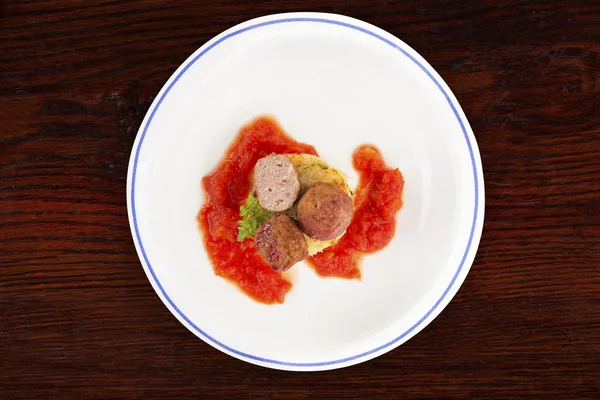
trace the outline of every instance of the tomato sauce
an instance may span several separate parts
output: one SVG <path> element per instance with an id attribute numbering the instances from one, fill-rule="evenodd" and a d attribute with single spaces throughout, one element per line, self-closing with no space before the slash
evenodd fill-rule
<path id="1" fill-rule="evenodd" d="M 283 302 L 286 294 L 291 288 L 291 283 L 284 279 L 280 273 L 273 271 L 269 264 L 258 253 L 253 240 L 247 239 L 242 242 L 237 241 L 239 210 L 250 190 L 251 173 L 257 160 L 272 153 L 304 153 L 317 155 L 313 146 L 297 142 L 287 136 L 273 120 L 262 117 L 243 128 L 214 171 L 201 179 L 207 200 L 197 216 L 203 234 L 205 247 L 214 269 L 215 274 L 235 283 L 242 291 L 259 302 L 270 304 Z"/>
<path id="2" fill-rule="evenodd" d="M 247 239 L 242 242 L 237 241 L 239 210 L 250 190 L 252 171 L 257 160 L 269 154 L 302 153 L 318 155 L 313 146 L 297 142 L 286 135 L 276 122 L 270 118 L 262 117 L 243 128 L 213 172 L 201 179 L 207 200 L 197 216 L 203 235 L 205 247 L 216 274 L 235 284 L 245 293 L 257 301 L 268 304 L 283 303 L 286 294 L 293 286 L 277 272 L 260 256 L 253 240 Z M 353 165 L 360 175 L 360 181 L 354 196 L 354 214 L 353 219 L 345 234 L 336 244 L 307 260 L 319 275 L 346 278 L 360 278 L 359 262 L 364 255 L 382 249 L 390 242 L 395 232 L 395 216 L 402 204 L 403 177 L 398 169 L 391 169 L 386 166 L 379 151 L 373 146 L 363 145 L 353 153 Z"/>
<path id="3" fill-rule="evenodd" d="M 358 187 L 354 194 L 354 213 L 352 221 L 343 237 L 334 245 L 309 258 L 308 261 L 314 268 L 319 275 L 347 278 L 360 278 L 359 264 L 363 255 L 377 251 L 383 248 L 390 242 L 394 235 L 396 214 L 401 207 L 404 182 L 402 175 L 398 169 L 391 169 L 386 166 L 378 149 L 369 145 L 362 145 L 353 153 L 353 165 L 360 175 L 360 179 Z"/>

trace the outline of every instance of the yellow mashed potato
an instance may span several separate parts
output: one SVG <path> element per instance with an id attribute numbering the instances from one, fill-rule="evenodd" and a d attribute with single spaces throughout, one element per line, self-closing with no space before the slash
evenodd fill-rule
<path id="1" fill-rule="evenodd" d="M 331 166 L 318 157 L 313 155 L 305 154 L 286 154 L 298 172 L 301 185 L 302 185 L 301 194 L 311 185 L 318 182 L 325 182 L 333 184 L 339 187 L 352 197 L 352 193 L 348 184 L 348 176 L 339 170 Z M 326 241 L 317 240 L 304 235 L 306 239 L 309 255 L 314 255 L 337 242 L 343 234 L 337 238 Z"/>

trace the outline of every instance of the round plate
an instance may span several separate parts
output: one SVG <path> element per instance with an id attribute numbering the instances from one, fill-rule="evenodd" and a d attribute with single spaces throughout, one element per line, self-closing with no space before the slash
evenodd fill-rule
<path id="1" fill-rule="evenodd" d="M 232 356 L 248 362 L 272 368 L 303 371 L 339 368 L 372 359 L 402 344 L 430 323 L 451 300 L 468 273 L 476 252 L 483 226 L 484 190 L 481 162 L 476 142 L 461 107 L 443 80 L 422 57 L 400 40 L 375 26 L 344 16 L 315 13 L 295 13 L 263 17 L 240 24 L 209 41 L 186 60 L 162 88 L 143 121 L 132 150 L 127 183 L 128 212 L 135 245 L 148 278 L 163 302 L 182 324 L 207 343 Z M 205 200 L 199 180 L 216 166 L 240 128 L 258 115 L 273 115 L 294 139 L 314 145 L 322 158 L 349 174 L 353 188 L 359 180 L 350 162 L 353 149 L 366 142 L 379 146 L 388 165 L 400 168 L 405 178 L 404 205 L 398 214 L 396 236 L 385 249 L 364 258 L 361 281 L 319 277 L 305 264 L 296 265 L 288 276 L 294 285 L 282 305 L 257 304 L 226 280 L 215 276 L 203 246 L 195 216 Z"/>

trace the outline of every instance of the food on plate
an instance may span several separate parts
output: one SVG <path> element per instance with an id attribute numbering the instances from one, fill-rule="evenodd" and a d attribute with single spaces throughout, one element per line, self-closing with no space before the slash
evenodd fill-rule
<path id="1" fill-rule="evenodd" d="M 282 303 L 292 284 L 281 274 L 303 259 L 321 276 L 338 277 L 352 279 L 360 278 L 360 262 L 364 255 L 380 250 L 390 242 L 395 233 L 395 217 L 402 204 L 403 179 L 399 169 L 386 167 L 380 152 L 372 145 L 361 145 L 352 156 L 353 165 L 360 177 L 356 192 L 351 192 L 348 176 L 320 158 L 313 146 L 295 141 L 289 137 L 273 119 L 261 116 L 243 128 L 214 170 L 202 179 L 206 200 L 197 217 L 203 236 L 203 242 L 216 274 L 235 284 L 246 294 L 257 301 L 265 304 Z"/>
<path id="2" fill-rule="evenodd" d="M 329 240 L 337 238 L 344 233 L 351 221 L 353 213 L 353 206 L 352 199 L 340 188 L 330 183 L 324 182 L 317 182 L 309 187 L 298 202 L 297 209 L 297 217 L 302 231 L 311 238 L 319 240 Z"/>
<path id="3" fill-rule="evenodd" d="M 265 209 L 277 212 L 287 210 L 293 206 L 300 193 L 301 186 L 297 171 L 288 157 L 281 154 L 272 154 L 258 160 L 254 168 L 254 190 L 261 206 Z"/>
<path id="4" fill-rule="evenodd" d="M 285 271 L 295 264 L 335 243 L 344 232 L 351 220 L 353 207 L 351 197 L 341 188 L 347 188 L 346 177 L 314 155 L 271 154 L 257 161 L 254 170 L 254 193 L 250 193 L 245 205 L 240 207 L 240 215 L 238 240 L 254 238 L 259 252 L 275 271 Z M 271 215 L 274 210 L 287 213 Z M 253 199 L 258 198 L 258 205 Z M 300 240 L 303 246 L 297 245 Z M 295 165 L 290 158 L 296 160 Z"/>
<path id="5" fill-rule="evenodd" d="M 255 240 L 257 249 L 261 255 L 272 267 L 276 271 L 284 272 L 298 262 L 303 260 L 308 257 L 308 250 L 305 237 L 292 219 L 288 215 L 282 214 L 275 214 L 263 222 L 256 232 Z"/>
<path id="6" fill-rule="evenodd" d="M 238 241 L 254 238 L 259 252 L 275 271 L 285 271 L 295 264 L 334 244 L 343 233 L 351 221 L 353 207 L 351 198 L 344 189 L 348 187 L 345 176 L 329 166 L 318 157 L 306 154 L 270 154 L 258 160 L 254 168 L 254 181 L 253 190 L 240 208 L 241 218 L 238 222 Z M 281 212 L 273 215 L 277 211 Z"/>

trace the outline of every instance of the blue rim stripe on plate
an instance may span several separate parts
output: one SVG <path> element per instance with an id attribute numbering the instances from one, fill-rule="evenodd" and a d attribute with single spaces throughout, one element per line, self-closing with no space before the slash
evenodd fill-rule
<path id="1" fill-rule="evenodd" d="M 224 349 L 239 356 L 260 362 L 293 367 L 318 367 L 344 363 L 368 356 L 384 349 L 403 339 L 423 323 L 436 309 L 452 288 L 462 270 L 472 244 L 478 215 L 479 193 L 479 188 L 476 163 L 471 143 L 464 124 L 458 112 L 447 93 L 438 81 L 422 64 L 406 51 L 391 41 L 369 30 L 349 23 L 321 18 L 286 18 L 268 21 L 251 25 L 225 35 L 213 43 L 201 52 L 186 65 L 169 85 L 154 107 L 144 128 L 136 150 L 132 176 L 131 203 L 134 227 L 137 241 L 145 262 L 154 280 L 164 297 L 180 316 L 201 335 L 211 342 Z M 156 112 L 169 92 L 175 84 L 195 62 L 216 46 L 228 39 L 248 31 L 271 25 L 296 22 L 309 22 L 322 23 L 346 27 L 369 35 L 389 45 L 403 54 L 416 64 L 435 84 L 443 94 L 457 119 L 467 143 L 471 160 L 475 185 L 475 203 L 473 220 L 467 246 L 457 270 L 450 283 L 441 296 L 426 314 L 416 323 L 401 335 L 386 343 L 369 351 L 353 356 L 331 361 L 311 363 L 298 363 L 273 360 L 248 354 L 230 347 L 207 334 L 184 314 L 171 299 L 158 279 L 145 252 L 137 223 L 135 204 L 135 183 L 137 166 L 140 150 L 149 126 Z"/>

